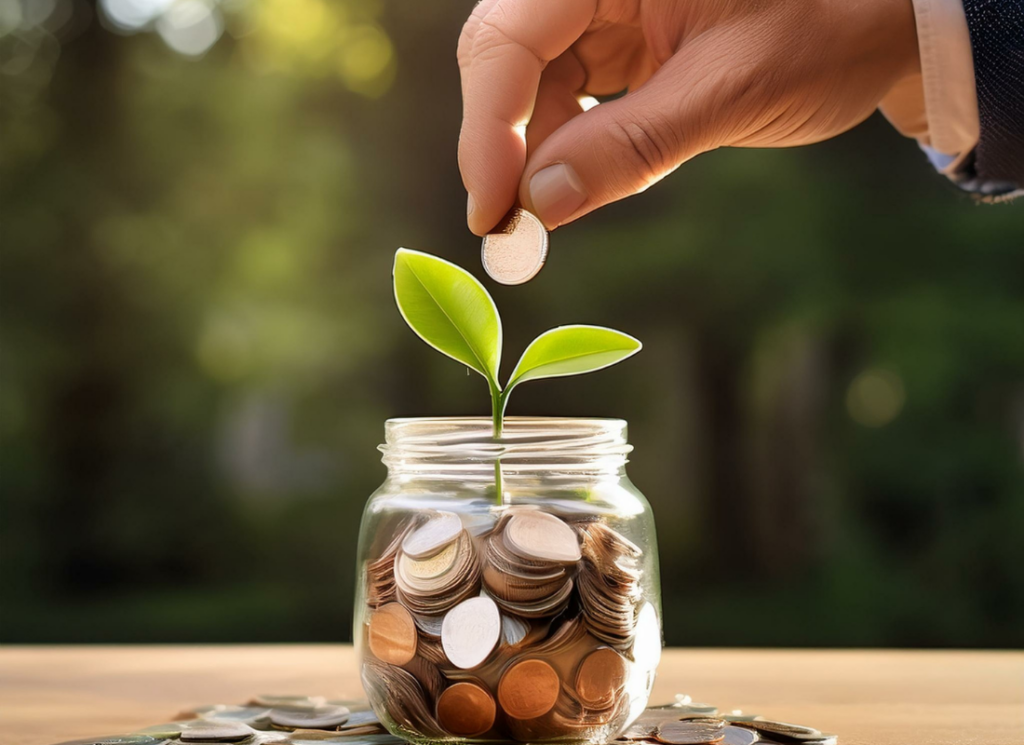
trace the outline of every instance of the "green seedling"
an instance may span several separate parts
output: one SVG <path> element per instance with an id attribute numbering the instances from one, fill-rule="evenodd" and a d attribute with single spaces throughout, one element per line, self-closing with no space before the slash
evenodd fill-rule
<path id="1" fill-rule="evenodd" d="M 529 344 L 503 388 L 498 381 L 502 347 L 502 325 L 495 303 L 483 285 L 468 272 L 452 263 L 428 254 L 403 248 L 396 253 L 393 275 L 396 301 L 402 316 L 415 333 L 429 345 L 482 375 L 487 381 L 491 396 L 494 439 L 501 438 L 504 415 L 510 394 L 515 387 L 526 381 L 588 373 L 610 366 L 635 354 L 643 347 L 638 340 L 622 332 L 600 326 L 576 325 L 558 327 L 545 332 Z"/>

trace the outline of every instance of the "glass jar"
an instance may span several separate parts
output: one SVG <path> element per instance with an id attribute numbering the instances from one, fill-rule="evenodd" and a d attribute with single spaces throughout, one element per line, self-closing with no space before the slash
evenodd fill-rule
<path id="1" fill-rule="evenodd" d="M 660 591 L 654 520 L 648 502 L 627 477 L 626 423 L 622 420 L 525 418 L 509 417 L 501 440 L 493 440 L 489 418 L 389 419 L 382 451 L 389 475 L 365 507 L 360 534 L 354 631 L 364 688 L 375 713 L 393 734 L 417 742 L 497 741 L 603 743 L 614 738 L 646 708 L 661 650 Z"/>

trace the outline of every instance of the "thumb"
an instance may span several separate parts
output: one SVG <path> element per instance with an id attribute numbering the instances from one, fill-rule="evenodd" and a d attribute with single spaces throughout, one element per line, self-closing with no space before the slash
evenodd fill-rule
<path id="1" fill-rule="evenodd" d="M 550 229 L 571 221 L 601 206 L 643 191 L 695 155 L 719 146 L 714 136 L 713 111 L 722 108 L 711 93 L 716 87 L 706 67 L 696 80 L 692 68 L 676 59 L 664 66 L 640 88 L 619 99 L 599 105 L 573 118 L 550 135 L 528 159 L 520 185 L 520 201 Z"/>

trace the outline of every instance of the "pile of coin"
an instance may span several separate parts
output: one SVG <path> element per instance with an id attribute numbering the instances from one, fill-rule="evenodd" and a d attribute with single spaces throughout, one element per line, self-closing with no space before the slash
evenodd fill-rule
<path id="1" fill-rule="evenodd" d="M 173 722 L 146 727 L 130 734 L 79 740 L 61 745 L 157 745 L 233 743 L 244 745 L 401 745 L 406 741 L 389 733 L 365 701 L 336 701 L 320 697 L 261 695 L 242 705 L 213 704 L 181 713 Z M 716 707 L 692 702 L 688 696 L 678 695 L 674 704 L 646 708 L 617 740 L 622 745 L 838 745 L 837 737 L 806 726 L 791 724 L 737 711 L 721 714 Z M 491 729 L 498 714 L 494 701 L 480 685 L 465 681 L 449 685 L 439 696 L 435 713 L 424 708 L 418 695 L 409 695 L 415 684 L 399 668 L 382 672 L 378 663 L 370 662 L 371 676 L 385 675 L 389 686 L 397 685 L 393 695 L 426 733 L 440 718 L 457 728 L 459 737 L 474 738 Z M 574 721 L 583 710 L 570 699 L 560 697 L 540 659 L 536 665 L 520 668 L 520 675 L 533 677 L 549 698 L 559 698 L 551 715 Z M 533 720 L 516 720 L 515 730 L 524 740 L 531 739 L 531 733 L 545 734 Z M 452 738 L 437 731 L 432 737 Z M 604 680 L 601 672 L 595 680 Z"/>
<path id="2" fill-rule="evenodd" d="M 647 698 L 660 651 L 660 626 L 655 607 L 642 596 L 642 550 L 601 519 L 573 512 L 562 514 L 532 506 L 488 507 L 488 515 L 427 511 L 407 517 L 387 540 L 386 548 L 366 564 L 363 682 L 372 704 L 395 734 L 421 738 L 464 737 L 498 740 L 604 740 L 615 736 Z"/>

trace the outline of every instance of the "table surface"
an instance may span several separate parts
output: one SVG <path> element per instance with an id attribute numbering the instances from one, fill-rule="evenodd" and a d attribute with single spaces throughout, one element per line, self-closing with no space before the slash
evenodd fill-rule
<path id="1" fill-rule="evenodd" d="M 667 703 L 679 692 L 726 710 L 737 708 L 838 733 L 841 745 L 1015 745 L 1024 744 L 1024 652 L 674 649 L 665 651 L 651 703 Z M 353 648 L 340 645 L 267 646 L 0 647 L 0 739 L 6 745 L 48 745 L 70 739 L 123 733 L 169 720 L 183 709 L 207 703 L 241 703 L 258 693 L 298 693 L 339 698 L 362 698 Z"/>

